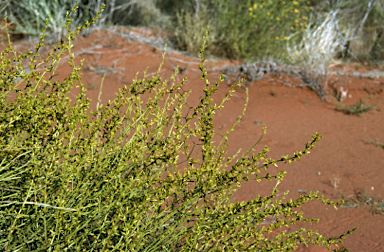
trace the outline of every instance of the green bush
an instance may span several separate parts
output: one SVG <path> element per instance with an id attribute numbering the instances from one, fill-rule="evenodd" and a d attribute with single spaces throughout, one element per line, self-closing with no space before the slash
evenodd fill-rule
<path id="1" fill-rule="evenodd" d="M 340 244 L 347 233 L 337 237 L 325 238 L 315 231 L 302 229 L 289 233 L 279 230 L 300 222 L 311 222 L 317 220 L 305 218 L 294 210 L 310 200 L 317 199 L 328 205 L 337 205 L 312 192 L 293 200 L 284 199 L 288 192 L 281 198 L 277 200 L 277 187 L 287 172 L 282 171 L 274 175 L 267 172 L 270 166 L 277 166 L 278 162 L 291 163 L 308 153 L 321 138 L 316 132 L 303 151 L 296 151 L 293 156 L 284 156 L 277 160 L 267 157 L 268 147 L 258 153 L 252 148 L 238 157 L 240 150 L 233 157 L 225 158 L 228 136 L 244 114 L 246 106 L 238 120 L 216 146 L 213 141 L 215 134 L 213 121 L 216 110 L 221 109 L 234 91 L 235 84 L 219 105 L 212 105 L 211 95 L 216 92 L 223 76 L 214 85 L 208 81 L 204 63 L 205 40 L 200 53 L 202 78 L 205 83 L 204 94 L 197 106 L 191 107 L 187 104 L 188 92 L 183 89 L 186 78 L 178 84 L 174 75 L 170 86 L 157 75 L 151 78 L 135 79 L 131 85 L 120 89 L 115 99 L 104 106 L 98 104 L 96 111 L 89 111 L 89 99 L 85 99 L 85 92 L 79 72 L 83 63 L 77 66 L 71 53 L 72 41 L 80 31 L 89 27 L 100 16 L 98 11 L 98 17 L 77 28 L 76 32 L 70 32 L 70 20 L 67 12 L 66 20 L 67 36 L 57 44 L 47 58 L 39 60 L 39 49 L 44 46 L 44 33 L 34 51 L 17 54 L 9 40 L 9 45 L 1 55 L 0 132 L 0 247 L 2 251 L 120 251 L 263 251 L 294 250 L 299 243 L 321 245 L 328 247 L 333 244 Z M 269 197 L 256 196 L 254 200 L 233 204 L 228 197 L 246 180 L 277 180 Z M 70 57 L 70 64 L 73 68 L 69 76 L 61 81 L 53 81 L 59 61 L 66 51 Z M 72 107 L 67 96 L 74 84 L 81 90 Z M 263 220 L 269 216 L 273 216 L 274 222 L 262 227 Z M 22 64 L 25 58 L 29 62 L 30 72 L 25 71 Z"/>
<path id="2" fill-rule="evenodd" d="M 180 50 L 187 51 L 197 56 L 200 51 L 200 45 L 202 44 L 203 40 L 201 33 L 202 30 L 206 29 L 207 26 L 210 27 L 211 32 L 206 39 L 206 45 L 209 50 L 207 50 L 207 53 L 211 53 L 214 46 L 215 38 L 215 27 L 210 20 L 208 10 L 204 8 L 198 12 L 194 14 L 191 10 L 182 10 L 176 13 L 176 18 L 177 24 L 174 29 L 174 34 L 171 34 L 170 39 L 176 47 Z"/>
<path id="3" fill-rule="evenodd" d="M 170 38 L 179 49 L 191 51 L 194 55 L 198 52 L 198 48 L 192 45 L 199 45 L 201 38 L 201 25 L 210 26 L 212 38 L 208 40 L 207 51 L 216 55 L 231 58 L 245 58 L 249 60 L 261 60 L 265 58 L 272 58 L 289 64 L 289 57 L 285 49 L 285 44 L 289 38 L 294 45 L 301 46 L 305 31 L 309 28 L 310 23 L 315 24 L 320 24 L 330 16 L 334 16 L 335 34 L 339 42 L 343 42 L 338 49 L 337 57 L 346 57 L 360 60 L 373 59 L 381 59 L 383 48 L 383 0 L 376 1 L 372 0 L 355 0 L 315 1 L 299 0 L 295 1 L 273 0 L 243 0 L 239 1 L 221 0 L 195 0 L 195 5 L 188 1 L 183 5 L 178 4 L 171 0 L 167 0 L 160 8 L 167 7 L 178 11 L 175 23 L 175 34 Z M 320 27 L 313 25 L 312 30 Z M 349 52 L 343 51 L 344 46 Z M 333 41 L 326 41 L 326 43 L 333 43 Z"/>
<path id="4" fill-rule="evenodd" d="M 205 26 L 209 25 L 213 33 L 213 39 L 208 41 L 209 43 L 208 50 L 214 54 L 221 56 L 232 58 L 236 58 L 261 59 L 265 57 L 272 57 L 285 59 L 287 55 L 284 52 L 286 40 L 293 34 L 297 34 L 295 37 L 296 40 L 300 38 L 300 32 L 303 32 L 308 23 L 310 9 L 307 2 L 303 0 L 293 1 L 282 1 L 258 0 L 254 1 L 244 0 L 240 1 L 220 0 L 205 0 L 194 10 L 182 10 L 178 16 L 178 21 L 176 27 L 176 37 L 191 37 L 191 39 L 198 38 L 197 34 L 201 33 L 200 25 L 195 24 L 205 22 Z M 186 48 L 185 44 L 181 43 L 175 43 L 183 49 Z M 188 43 L 196 45 L 198 41 L 193 41 Z M 197 50 L 193 47 L 193 53 Z"/>
<path id="5" fill-rule="evenodd" d="M 243 0 L 239 1 L 221 0 L 188 0 L 184 1 L 166 0 L 117 0 L 113 1 L 93 0 L 80 0 L 78 14 L 72 17 L 75 26 L 79 25 L 89 19 L 100 7 L 102 3 L 106 3 L 105 11 L 98 22 L 99 26 L 119 25 L 152 26 L 171 29 L 170 40 L 180 49 L 189 51 L 194 54 L 198 53 L 199 49 L 197 45 L 201 45 L 201 28 L 209 25 L 211 30 L 206 52 L 225 57 L 234 58 L 246 58 L 252 60 L 258 60 L 268 57 L 287 63 L 287 54 L 285 48 L 285 41 L 290 37 L 291 41 L 301 43 L 302 33 L 309 24 L 309 18 L 312 13 L 315 20 L 339 12 L 336 17 L 339 41 L 344 40 L 349 50 L 341 53 L 340 57 L 350 57 L 361 60 L 372 59 L 380 61 L 383 49 L 383 0 L 376 1 L 370 0 L 309 1 L 305 0 L 290 1 L 276 0 Z M 0 6 L 0 12 L 6 9 L 10 15 L 10 20 L 15 26 L 14 34 L 39 36 L 45 24 L 45 19 L 50 15 L 50 22 L 46 29 L 58 39 L 64 36 L 65 31 L 62 27 L 65 22 L 64 13 L 75 5 L 76 0 L 45 0 L 37 1 L 30 0 L 26 1 L 1 1 Z M 372 8 L 366 17 L 369 2 L 373 3 Z"/>

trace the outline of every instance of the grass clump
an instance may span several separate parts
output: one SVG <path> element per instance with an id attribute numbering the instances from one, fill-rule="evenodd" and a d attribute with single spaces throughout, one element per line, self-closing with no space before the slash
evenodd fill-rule
<path id="1" fill-rule="evenodd" d="M 347 114 L 358 115 L 370 110 L 373 110 L 373 106 L 369 106 L 362 100 L 360 100 L 360 101 L 356 103 L 351 105 L 352 106 L 346 106 L 341 104 L 335 109 L 341 111 Z"/>
<path id="2" fill-rule="evenodd" d="M 364 192 L 360 191 L 354 191 L 354 194 L 347 196 L 343 194 L 339 191 L 337 190 L 338 193 L 343 200 L 344 202 L 341 207 L 348 208 L 358 208 L 363 207 L 367 209 L 373 215 L 377 214 L 382 215 L 384 215 L 384 200 L 379 196 L 374 196 L 369 190 L 365 189 L 364 188 Z"/>
<path id="3" fill-rule="evenodd" d="M 263 251 L 294 250 L 299 243 L 321 245 L 331 249 L 331 245 L 340 243 L 350 231 L 337 237 L 324 238 L 319 232 L 303 229 L 289 233 L 279 230 L 297 223 L 319 221 L 315 219 L 304 218 L 302 213 L 293 210 L 314 199 L 335 207 L 341 203 L 332 202 L 313 192 L 293 200 L 278 197 L 278 187 L 287 172 L 283 171 L 272 174 L 268 172 L 269 167 L 281 162 L 290 164 L 309 152 L 322 137 L 316 132 L 303 150 L 276 160 L 268 157 L 268 146 L 256 154 L 254 149 L 258 142 L 249 150 L 238 157 L 240 150 L 232 157 L 225 158 L 228 136 L 244 114 L 247 102 L 242 115 L 216 146 L 213 141 L 215 134 L 213 123 L 215 111 L 221 109 L 234 91 L 235 84 L 220 104 L 212 105 L 211 95 L 216 92 L 223 76 L 214 85 L 209 82 L 204 64 L 205 39 L 200 54 L 202 79 L 205 83 L 204 94 L 197 106 L 190 107 L 187 102 L 188 94 L 183 88 L 186 78 L 178 83 L 174 74 L 170 86 L 159 77 L 160 67 L 157 75 L 150 78 L 135 79 L 131 85 L 120 89 L 115 99 L 104 106 L 98 103 L 96 111 L 89 111 L 89 99 L 85 99 L 85 91 L 79 74 L 83 61 L 77 66 L 71 53 L 72 41 L 80 31 L 90 26 L 99 16 L 77 28 L 75 33 L 70 31 L 71 20 L 67 11 L 66 24 L 68 34 L 65 40 L 59 41 L 47 58 L 38 60 L 40 48 L 44 46 L 44 33 L 34 53 L 30 51 L 17 55 L 9 39 L 9 45 L 1 55 L 0 109 L 0 247 L 2 251 L 29 251 L 42 250 L 49 251 L 74 250 L 99 251 L 235 251 L 254 250 Z M 257 195 L 254 200 L 233 204 L 228 197 L 247 180 L 276 180 L 271 195 L 265 197 Z M 53 81 L 60 58 L 65 52 L 69 54 L 72 73 L 62 81 Z M 74 84 L 81 90 L 73 104 L 67 96 Z M 25 58 L 29 61 L 30 72 L 26 74 L 22 64 Z M 264 220 L 273 215 L 274 222 L 266 226 L 261 226 Z M 277 231 L 272 238 L 271 231 Z"/>
<path id="4" fill-rule="evenodd" d="M 329 13 L 326 17 L 314 21 L 312 16 L 310 22 L 302 33 L 303 38 L 300 42 L 292 41 L 290 36 L 287 42 L 287 50 L 291 63 L 300 67 L 300 74 L 303 80 L 303 85 L 308 87 L 317 92 L 322 99 L 327 97 L 328 75 L 328 71 L 330 64 L 334 62 L 334 57 L 346 41 L 339 38 L 337 32 L 337 24 L 338 20 L 336 19 L 337 11 Z"/>
<path id="5" fill-rule="evenodd" d="M 381 142 L 377 140 L 370 138 L 367 134 L 367 137 L 369 141 L 368 143 L 371 144 L 373 144 L 380 147 L 384 148 L 384 143 Z"/>

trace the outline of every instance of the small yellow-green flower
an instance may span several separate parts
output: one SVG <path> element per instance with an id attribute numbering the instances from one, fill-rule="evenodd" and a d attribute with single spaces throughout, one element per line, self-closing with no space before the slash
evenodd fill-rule
<path id="1" fill-rule="evenodd" d="M 297 13 L 299 12 L 298 9 L 295 9 L 294 12 Z"/>
<path id="2" fill-rule="evenodd" d="M 276 40 L 279 40 L 279 38 L 280 37 L 276 36 Z"/>
<path id="3" fill-rule="evenodd" d="M 299 3 L 295 1 L 294 2 L 293 0 L 293 4 L 296 5 Z"/>
<path id="4" fill-rule="evenodd" d="M 286 40 L 289 38 L 286 36 L 283 38 Z"/>
<path id="5" fill-rule="evenodd" d="M 257 4 L 254 4 L 253 9 L 256 9 L 257 8 Z"/>
<path id="6" fill-rule="evenodd" d="M 278 21 L 280 21 L 280 18 L 278 17 L 275 19 Z"/>
<path id="7" fill-rule="evenodd" d="M 252 12 L 253 10 L 252 6 L 251 8 L 250 6 L 249 11 Z"/>
<path id="8" fill-rule="evenodd" d="M 270 12 L 267 12 L 267 15 L 270 15 Z"/>

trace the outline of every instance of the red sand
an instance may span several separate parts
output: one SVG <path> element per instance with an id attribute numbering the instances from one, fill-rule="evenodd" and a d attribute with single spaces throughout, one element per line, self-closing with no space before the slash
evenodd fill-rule
<path id="1" fill-rule="evenodd" d="M 282 169 L 288 172 L 279 189 L 281 194 L 289 189 L 288 198 L 298 198 L 298 190 L 317 191 L 335 202 L 340 199 L 335 188 L 347 196 L 354 198 L 366 190 L 374 196 L 384 197 L 384 186 L 382 182 L 384 173 L 384 149 L 369 142 L 367 136 L 380 142 L 384 142 L 383 126 L 384 122 L 383 110 L 384 86 L 384 79 L 362 79 L 340 76 L 331 77 L 337 84 L 348 88 L 348 96 L 342 104 L 351 105 L 364 98 L 370 104 L 376 104 L 374 109 L 359 116 L 346 114 L 335 110 L 336 104 L 332 99 L 321 100 L 315 92 L 302 87 L 291 88 L 270 80 L 268 76 L 262 80 L 251 83 L 246 83 L 249 87 L 249 104 L 243 119 L 230 136 L 228 155 L 233 155 L 240 147 L 245 152 L 261 137 L 263 125 L 267 125 L 267 133 L 256 148 L 257 152 L 262 150 L 265 145 L 271 148 L 270 157 L 278 159 L 283 155 L 292 155 L 294 151 L 304 150 L 305 143 L 311 140 L 311 136 L 317 131 L 324 137 L 310 154 L 290 166 L 280 164 L 278 169 L 270 169 L 273 174 Z M 104 105 L 109 100 L 113 100 L 118 89 L 129 85 L 137 72 L 141 73 L 148 67 L 148 74 L 156 73 L 162 58 L 162 50 L 102 31 L 94 31 L 90 37 L 77 39 L 74 43 L 73 53 L 85 52 L 76 56 L 76 60 L 85 59 L 82 81 L 88 90 L 86 94 L 92 99 L 91 108 L 95 110 L 102 75 L 95 72 L 104 70 L 107 74 L 104 81 L 101 98 Z M 304 211 L 304 217 L 318 218 L 321 222 L 311 225 L 301 225 L 309 229 L 316 230 L 328 237 L 337 236 L 358 226 L 358 230 L 344 240 L 343 247 L 349 248 L 353 251 L 384 251 L 384 215 L 370 213 L 368 206 L 356 208 L 347 208 L 339 207 L 337 211 L 332 207 L 327 207 L 315 200 L 296 211 Z M 183 68 L 188 64 L 187 70 L 177 76 L 179 81 L 185 76 L 189 80 L 185 87 L 192 90 L 190 101 L 198 101 L 205 83 L 199 79 L 201 75 L 197 68 L 199 58 L 189 58 L 177 53 L 167 53 L 161 76 L 168 79 L 173 73 L 176 65 Z M 232 98 L 226 104 L 224 109 L 216 114 L 215 127 L 226 125 L 225 131 L 233 124 L 241 113 L 245 102 L 245 88 L 240 87 Z M 275 182 L 257 184 L 254 180 L 243 184 L 234 196 L 235 201 L 251 200 L 258 194 L 264 196 L 270 193 Z M 208 76 L 211 83 L 217 81 L 221 72 L 209 70 L 235 63 L 227 61 L 215 61 L 207 60 L 205 66 L 209 72 Z M 214 99 L 218 103 L 231 88 L 223 81 Z M 58 71 L 62 79 L 68 76 L 71 69 L 67 64 L 68 60 L 64 58 Z M 328 251 L 324 248 L 311 246 L 307 248 L 301 245 L 298 251 Z M 338 65 L 338 70 L 358 72 L 352 65 Z M 26 46 L 28 41 L 19 41 L 13 45 Z M 362 65 L 358 71 L 363 72 L 371 69 Z M 73 90 L 72 99 L 78 93 Z"/>

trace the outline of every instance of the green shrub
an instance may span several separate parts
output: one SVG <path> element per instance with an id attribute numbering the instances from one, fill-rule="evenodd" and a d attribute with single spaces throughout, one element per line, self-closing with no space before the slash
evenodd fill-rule
<path id="1" fill-rule="evenodd" d="M 98 104 L 96 111 L 89 111 L 89 99 L 85 99 L 85 92 L 79 72 L 83 62 L 77 67 L 71 52 L 72 41 L 80 31 L 90 26 L 98 17 L 77 28 L 77 32 L 70 32 L 70 20 L 67 12 L 66 27 L 69 35 L 57 44 L 47 58 L 38 60 L 40 48 L 44 46 L 44 33 L 34 52 L 16 53 L 10 41 L 7 49 L 1 54 L 0 133 L 0 247 L 2 251 L 81 251 L 239 251 L 252 250 L 261 251 L 294 250 L 299 243 L 311 243 L 328 247 L 332 244 L 340 244 L 347 233 L 337 237 L 325 238 L 315 231 L 300 229 L 291 233 L 279 232 L 281 228 L 300 222 L 311 222 L 317 220 L 305 218 L 294 209 L 314 199 L 336 207 L 337 203 L 331 202 L 312 192 L 294 200 L 281 198 L 277 200 L 277 187 L 287 173 L 283 170 L 274 175 L 267 173 L 269 167 L 281 162 L 289 164 L 307 154 L 321 138 L 316 132 L 303 151 L 296 151 L 293 156 L 284 156 L 277 160 L 267 157 L 268 147 L 258 153 L 252 148 L 238 158 L 240 150 L 233 157 L 225 158 L 228 136 L 244 114 L 246 105 L 242 114 L 218 145 L 214 145 L 213 139 L 215 135 L 213 120 L 216 110 L 221 109 L 234 91 L 235 84 L 220 105 L 212 105 L 211 95 L 216 92 L 223 76 L 214 85 L 208 81 L 204 63 L 205 40 L 200 53 L 202 78 L 205 83 L 204 95 L 197 106 L 191 107 L 187 104 L 188 93 L 183 88 L 186 78 L 178 84 L 174 75 L 170 86 L 157 75 L 151 78 L 135 79 L 131 85 L 120 89 L 115 99 L 104 106 Z M 233 204 L 228 197 L 247 180 L 261 181 L 265 180 L 276 180 L 276 184 L 268 197 L 257 196 L 254 200 Z M 70 65 L 74 68 L 65 80 L 52 82 L 60 59 L 66 51 L 70 57 Z M 67 96 L 74 83 L 81 90 L 72 107 Z M 260 226 L 267 216 L 274 216 L 274 222 L 266 226 Z M 22 65 L 25 58 L 30 62 L 30 72 L 26 73 Z M 266 173 L 258 173 L 265 169 Z"/>
<path id="2" fill-rule="evenodd" d="M 191 10 L 182 10 L 176 13 L 176 18 L 177 24 L 175 28 L 174 34 L 171 35 L 170 39 L 179 50 L 187 51 L 197 56 L 200 51 L 200 46 L 204 40 L 201 35 L 201 31 L 205 29 L 209 25 L 211 32 L 206 39 L 206 45 L 209 50 L 207 50 L 207 54 L 212 52 L 213 44 L 215 41 L 215 27 L 210 20 L 208 11 L 205 7 L 198 12 L 194 14 Z"/>
<path id="3" fill-rule="evenodd" d="M 346 106 L 342 104 L 338 104 L 340 105 L 335 109 L 341 111 L 342 111 L 347 114 L 360 115 L 365 112 L 370 111 L 368 110 L 372 110 L 375 108 L 372 106 L 368 106 L 365 101 L 361 100 L 360 101 L 356 103 L 349 106 Z"/>
<path id="4" fill-rule="evenodd" d="M 300 32 L 304 31 L 307 25 L 310 11 L 307 1 L 302 0 L 294 1 L 281 1 L 257 0 L 253 1 L 245 0 L 240 1 L 220 0 L 203 0 L 198 10 L 187 10 L 178 15 L 178 20 L 176 30 L 179 31 L 175 36 L 196 38 L 201 32 L 200 25 L 194 25 L 197 23 L 205 22 L 206 27 L 209 23 L 213 33 L 213 40 L 209 42 L 208 50 L 214 54 L 221 56 L 232 58 L 239 58 L 260 59 L 269 56 L 285 59 L 286 55 L 284 51 L 286 40 L 292 34 L 297 33 L 296 40 L 300 38 Z M 181 48 L 185 49 L 184 44 L 181 44 Z M 197 44 L 194 40 L 191 44 Z M 193 37 L 189 34 L 195 34 Z"/>
<path id="5" fill-rule="evenodd" d="M 249 6 L 249 17 L 252 18 L 257 29 L 255 38 L 254 36 L 250 42 L 251 50 L 252 55 L 256 52 L 263 52 L 268 56 L 270 55 L 284 60 L 287 56 L 285 52 L 285 44 L 289 36 L 292 36 L 296 41 L 300 41 L 301 35 L 305 30 L 308 25 L 310 13 L 309 2 L 305 0 L 289 1 L 280 0 L 276 1 L 258 0 L 260 1 L 253 1 L 253 5 Z M 262 50 L 265 45 L 268 45 L 266 50 Z M 263 54 L 258 57 L 264 56 Z"/>
<path id="6" fill-rule="evenodd" d="M 195 6 L 189 0 L 183 5 L 177 4 L 169 0 L 159 8 L 168 7 L 178 11 L 175 23 L 176 37 L 170 39 L 181 49 L 196 53 L 196 47 L 191 45 L 198 45 L 201 38 L 200 33 L 202 24 L 209 25 L 211 29 L 211 38 L 207 47 L 208 51 L 219 56 L 234 58 L 245 58 L 253 60 L 259 60 L 265 58 L 273 58 L 280 60 L 284 63 L 289 63 L 289 57 L 285 49 L 285 44 L 289 37 L 293 45 L 301 46 L 303 35 L 308 28 L 309 24 L 322 24 L 327 17 L 333 16 L 334 29 L 336 29 L 335 35 L 339 42 L 343 42 L 338 49 L 339 51 L 337 57 L 352 57 L 356 59 L 381 59 L 383 48 L 383 1 L 362 0 L 313 1 L 301 0 L 293 1 L 277 0 L 273 1 L 267 0 L 244 0 L 240 1 L 220 0 L 205 0 L 195 1 Z M 349 49 L 348 53 L 342 50 L 346 45 Z M 316 30 L 318 26 L 312 26 L 312 30 Z M 373 9 L 368 10 L 371 2 Z M 312 14 L 314 20 L 309 20 Z M 326 43 L 333 43 L 333 41 L 326 41 Z M 188 42 L 185 38 L 191 38 Z"/>

